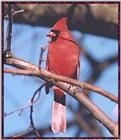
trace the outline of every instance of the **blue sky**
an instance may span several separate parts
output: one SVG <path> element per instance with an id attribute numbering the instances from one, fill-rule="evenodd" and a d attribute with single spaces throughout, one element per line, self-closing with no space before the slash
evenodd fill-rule
<path id="1" fill-rule="evenodd" d="M 12 47 L 12 51 L 16 56 L 31 62 L 38 65 L 39 56 L 41 47 L 42 47 L 48 44 L 48 39 L 46 35 L 50 30 L 50 28 L 40 27 L 35 27 L 27 25 L 17 24 L 13 24 Z M 27 104 L 36 89 L 42 84 L 42 80 L 35 77 L 13 75 L 9 74 L 4 74 L 4 108 L 5 112 L 9 112 L 15 109 Z M 117 40 L 110 39 L 96 36 L 88 34 L 84 34 L 84 39 L 82 45 L 95 59 L 101 62 L 103 60 L 118 53 L 118 44 Z M 50 126 L 53 97 L 53 94 L 46 95 L 43 88 L 39 102 L 35 106 L 34 119 L 36 127 L 40 127 L 42 128 Z M 119 94 L 118 93 L 118 64 L 114 63 L 105 69 L 100 77 L 94 84 L 110 92 L 115 95 Z M 12 116 L 5 117 L 4 122 L 4 135 L 7 136 L 12 133 L 26 130 L 29 126 L 29 109 L 26 109 L 19 117 L 18 112 L 11 115 Z M 109 100 L 95 93 L 91 93 L 92 100 L 108 115 L 114 120 L 115 118 L 112 112 L 116 104 Z M 81 63 L 80 76 L 81 81 L 85 81 L 88 77 L 86 76 L 91 72 L 91 68 L 88 62 L 82 54 L 80 58 Z M 77 129 L 77 125 L 65 131 L 67 132 L 63 134 L 53 134 L 52 132 L 45 135 L 45 137 L 73 137 Z M 76 109 L 77 105 L 77 101 L 68 95 L 67 96 L 67 103 L 71 101 Z M 71 120 L 74 116 L 67 108 L 67 120 Z M 111 136 L 109 132 L 100 124 L 103 130 L 105 136 Z M 81 33 L 74 31 L 73 33 L 76 39 L 80 38 Z M 4 37 L 6 34 L 7 20 L 4 23 Z M 47 50 L 44 54 L 44 59 L 46 61 Z M 45 68 L 45 61 L 42 63 L 42 67 Z M 87 136 L 83 132 L 80 136 Z M 10 67 L 9 65 L 4 67 Z"/>

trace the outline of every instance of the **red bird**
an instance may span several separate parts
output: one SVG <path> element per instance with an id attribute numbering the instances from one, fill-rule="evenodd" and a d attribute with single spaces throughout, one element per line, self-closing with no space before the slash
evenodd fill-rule
<path id="1" fill-rule="evenodd" d="M 53 26 L 51 31 L 49 32 L 47 36 L 49 37 L 49 46 L 46 64 L 46 68 L 51 72 L 61 75 L 69 77 L 74 79 L 78 79 L 79 78 L 80 64 L 79 60 L 80 54 L 79 47 L 75 41 L 71 33 L 68 29 L 67 24 L 67 18 L 65 17 L 63 17 Z M 64 91 L 56 87 L 54 87 L 54 100 L 52 114 L 51 127 L 53 132 L 55 133 L 60 132 L 64 133 L 66 129 L 66 96 L 64 93 Z"/>

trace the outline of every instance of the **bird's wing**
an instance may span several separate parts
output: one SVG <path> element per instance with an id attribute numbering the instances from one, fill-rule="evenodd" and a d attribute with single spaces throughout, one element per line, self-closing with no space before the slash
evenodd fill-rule
<path id="1" fill-rule="evenodd" d="M 50 93 L 49 92 L 50 87 L 52 87 L 52 85 L 48 82 L 46 82 L 45 89 L 46 94 Z M 49 70 L 48 66 L 49 60 L 49 55 L 48 53 L 46 60 L 46 70 Z"/>
<path id="2" fill-rule="evenodd" d="M 77 66 L 77 80 L 81 79 L 80 78 L 80 62 Z"/>
<path id="3" fill-rule="evenodd" d="M 47 53 L 46 64 L 46 70 L 48 70 L 48 65 L 49 61 L 48 57 L 49 57 Z"/>
<path id="4" fill-rule="evenodd" d="M 76 71 L 75 79 L 79 80 L 80 78 L 80 48 L 78 48 L 78 52 L 79 52 L 78 56 L 78 60 L 77 64 Z"/>

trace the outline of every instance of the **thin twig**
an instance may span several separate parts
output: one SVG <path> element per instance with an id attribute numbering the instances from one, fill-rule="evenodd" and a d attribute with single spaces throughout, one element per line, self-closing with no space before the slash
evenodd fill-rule
<path id="1" fill-rule="evenodd" d="M 12 135 L 13 138 L 18 138 L 24 135 L 29 132 L 30 132 L 30 128 L 28 128 L 28 129 L 22 132 Z"/>
<path id="2" fill-rule="evenodd" d="M 15 131 L 14 137 L 17 137 L 15 138 L 19 137 L 17 138 L 24 137 L 28 137 L 33 136 L 35 132 L 32 130 L 28 131 L 30 128 L 26 130 L 23 131 L 25 132 L 18 132 L 20 133 L 16 132 Z M 41 135 L 41 136 L 48 133 L 52 133 L 50 132 L 52 131 L 50 126 L 48 126 L 44 128 L 38 128 L 38 130 Z M 75 124 L 74 120 L 71 120 L 67 122 L 68 126 L 68 128 L 74 126 L 72 125 L 76 125 Z M 10 133 L 9 136 L 10 137 L 11 137 Z"/>
<path id="3" fill-rule="evenodd" d="M 39 67 L 41 67 L 41 64 L 43 60 L 43 55 L 45 51 L 48 47 L 48 45 L 44 46 L 46 47 L 41 47 L 40 55 L 39 60 Z"/>
<path id="4" fill-rule="evenodd" d="M 36 128 L 35 129 L 33 118 L 33 105 L 30 106 L 30 122 L 31 126 L 33 129 L 37 137 L 40 137 L 40 135 Z M 40 93 L 42 88 L 45 86 L 45 83 L 43 84 L 36 90 L 31 99 L 31 105 L 33 103 L 35 97 L 38 92 Z"/>
<path id="5" fill-rule="evenodd" d="M 37 103 L 38 99 L 39 101 L 40 96 L 40 92 L 37 91 L 39 91 L 40 87 L 34 92 L 38 92 L 38 96 L 37 98 L 33 100 L 33 102 L 28 101 L 30 102 L 26 104 L 28 105 L 26 105 L 24 106 L 16 109 L 10 112 L 4 114 L 5 117 L 9 116 L 10 115 L 11 115 L 16 112 L 20 112 L 19 115 L 27 108 L 30 107 L 36 103 Z"/>
<path id="6" fill-rule="evenodd" d="M 24 9 L 23 9 L 16 11 L 11 15 L 14 16 L 19 13 L 23 13 L 24 11 Z"/>
<path id="7" fill-rule="evenodd" d="M 23 9 L 16 11 L 12 13 L 12 16 L 14 16 L 18 14 L 19 13 L 23 13 L 24 11 L 24 9 Z M 7 14 L 4 18 L 4 19 L 8 19 L 8 15 Z"/>

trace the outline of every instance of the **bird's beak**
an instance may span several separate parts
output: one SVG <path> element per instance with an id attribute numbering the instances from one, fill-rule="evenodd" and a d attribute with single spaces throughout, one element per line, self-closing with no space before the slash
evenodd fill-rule
<path id="1" fill-rule="evenodd" d="M 56 36 L 56 35 L 54 32 L 50 32 L 47 34 L 48 35 L 46 36 L 51 38 Z"/>

